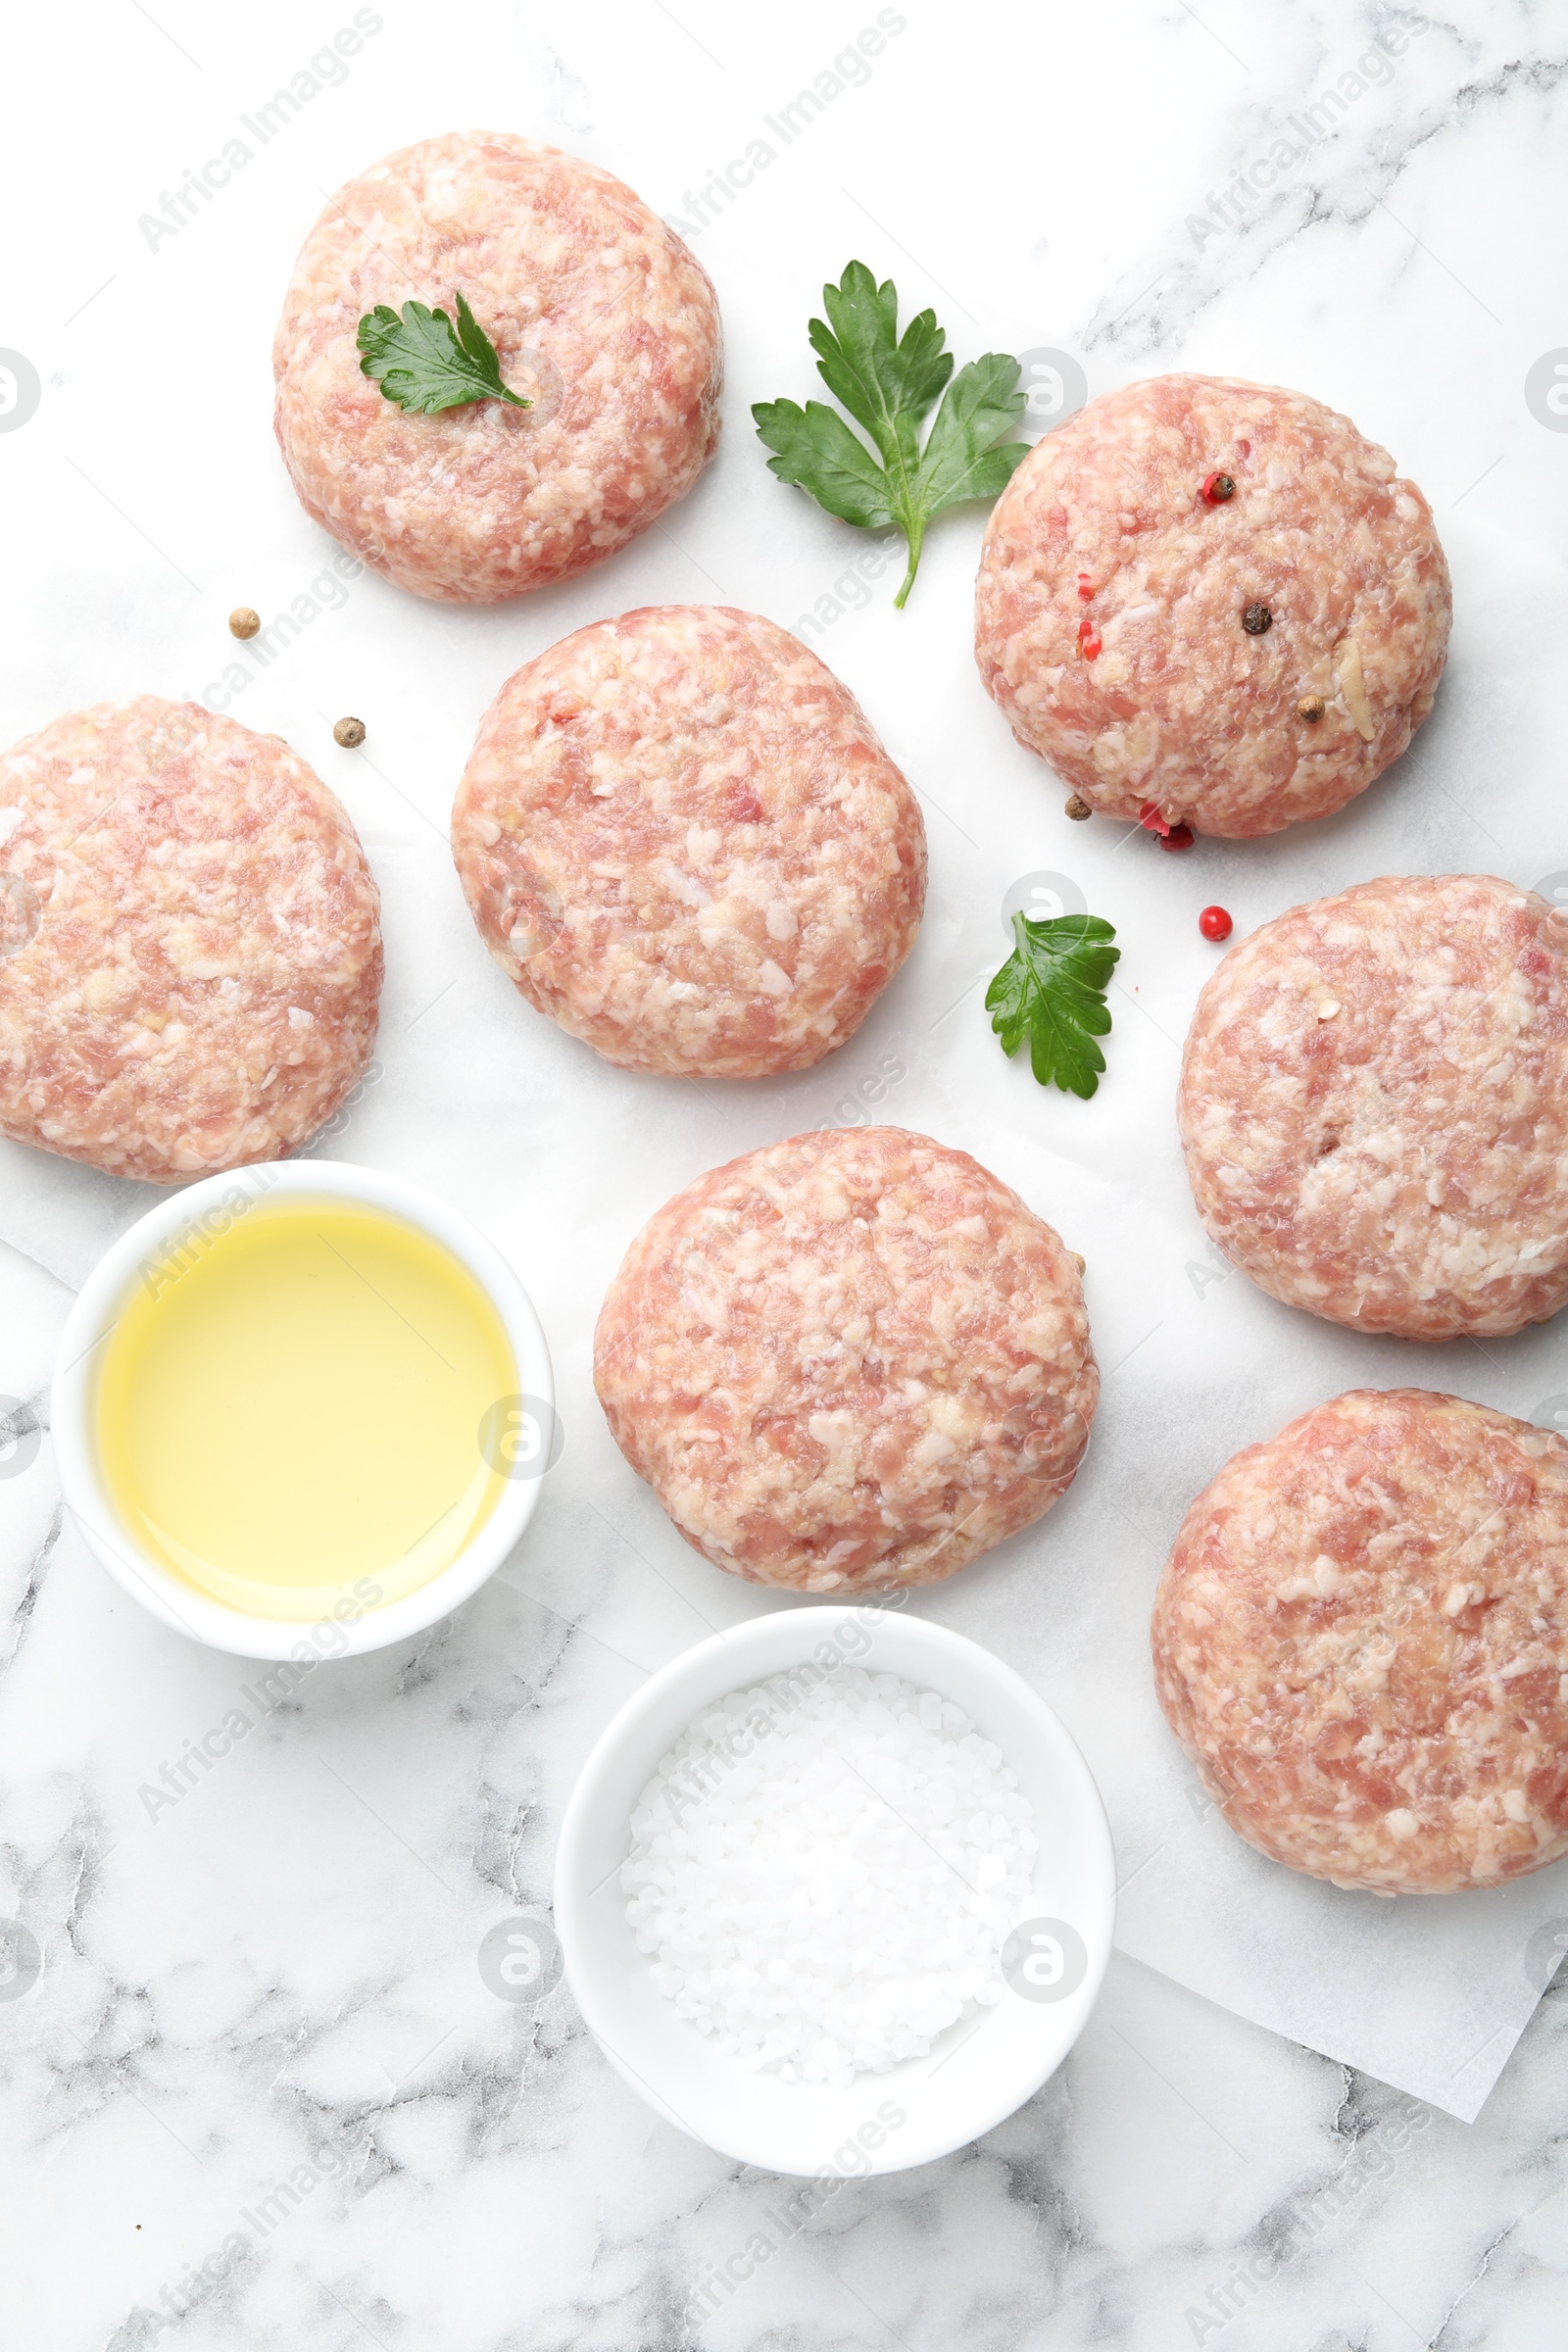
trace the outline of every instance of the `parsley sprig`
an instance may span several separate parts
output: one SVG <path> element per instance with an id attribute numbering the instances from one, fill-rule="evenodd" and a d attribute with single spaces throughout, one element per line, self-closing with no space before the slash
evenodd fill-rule
<path id="1" fill-rule="evenodd" d="M 827 318 L 809 321 L 809 337 L 824 383 L 874 443 L 881 464 L 833 408 L 813 400 L 803 409 L 788 398 L 753 406 L 759 436 L 774 454 L 768 466 L 781 480 L 803 487 L 831 514 L 862 527 L 898 526 L 908 543 L 907 570 L 894 603 L 903 608 L 917 569 L 930 517 L 948 505 L 997 497 L 1029 448 L 1025 442 L 998 442 L 1016 425 L 1026 405 L 1015 358 L 989 353 L 953 375 L 955 363 L 932 310 L 922 311 L 898 335 L 898 295 L 891 279 L 878 286 L 867 266 L 853 260 L 839 284 L 822 288 Z M 919 430 L 940 395 L 942 402 L 922 450 Z"/>
<path id="2" fill-rule="evenodd" d="M 1086 913 L 1032 920 L 1020 911 L 1011 918 L 1016 948 L 989 986 L 985 1003 L 1004 1052 L 1012 1056 L 1028 1033 L 1033 1076 L 1043 1086 L 1052 1083 L 1086 1100 L 1095 1093 L 1106 1061 L 1095 1040 L 1113 1026 L 1103 991 L 1120 956 L 1110 923 Z"/>
<path id="3" fill-rule="evenodd" d="M 461 291 L 456 294 L 457 325 L 444 311 L 410 299 L 400 313 L 382 304 L 360 318 L 357 337 L 363 374 L 379 382 L 382 395 L 409 412 L 432 414 L 491 397 L 526 409 L 534 403 L 505 386 L 497 353 Z"/>

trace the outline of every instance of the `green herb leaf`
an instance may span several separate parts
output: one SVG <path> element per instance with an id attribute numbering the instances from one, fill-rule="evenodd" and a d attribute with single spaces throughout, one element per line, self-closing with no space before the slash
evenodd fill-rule
<path id="1" fill-rule="evenodd" d="M 916 316 L 899 339 L 897 328 L 897 293 L 891 279 L 878 288 L 866 265 L 851 262 L 840 286 L 824 285 L 823 298 L 829 323 L 811 319 L 808 332 L 821 376 L 841 403 L 871 435 L 888 467 L 912 466 L 918 453 L 918 428 L 953 373 L 954 360 L 943 348 L 946 338 L 930 309 Z"/>
<path id="2" fill-rule="evenodd" d="M 1094 1040 L 1108 1033 L 1112 1025 L 1103 991 L 1120 956 L 1109 922 L 1088 914 L 1032 920 L 1019 911 L 1012 919 L 1016 949 L 990 984 L 985 1002 L 1005 1054 L 1014 1054 L 1027 1032 L 1033 1075 L 1042 1086 L 1052 1083 L 1086 1100 L 1095 1094 L 1105 1058 Z"/>
<path id="3" fill-rule="evenodd" d="M 807 488 L 827 511 L 848 521 L 874 528 L 894 520 L 886 474 L 838 414 L 821 403 L 810 401 L 804 410 L 790 400 L 755 406 L 760 438 L 779 454 L 769 461 L 769 467 L 780 479 Z"/>
<path id="4" fill-rule="evenodd" d="M 456 296 L 457 329 L 445 311 L 412 300 L 404 303 L 401 314 L 382 304 L 361 318 L 357 337 L 363 374 L 379 382 L 382 395 L 409 412 L 432 414 L 491 397 L 526 409 L 534 404 L 507 387 L 502 379 L 498 355 L 461 291 Z"/>
<path id="5" fill-rule="evenodd" d="M 865 528 L 895 523 L 909 545 L 907 570 L 894 603 L 903 608 L 917 570 L 926 526 L 937 511 L 958 502 L 997 497 L 1029 445 L 1002 440 L 1023 414 L 1026 396 L 1016 389 L 1019 363 L 1006 355 L 989 354 L 954 374 L 954 360 L 932 311 L 919 313 L 899 336 L 896 289 L 891 279 L 878 286 L 870 270 L 858 260 L 847 267 L 840 284 L 822 289 L 827 318 L 809 321 L 809 338 L 824 383 L 874 443 L 880 465 L 835 411 L 816 401 L 802 408 L 787 399 L 753 407 L 760 438 L 774 454 L 768 466 L 780 479 L 807 489 L 828 512 Z M 919 432 L 940 395 L 941 403 L 922 454 Z"/>
<path id="6" fill-rule="evenodd" d="M 996 499 L 1030 446 L 1023 443 L 994 444 L 1014 425 L 1026 405 L 1026 395 L 1015 391 L 1019 363 L 1005 355 L 989 354 L 960 369 L 940 409 L 922 456 L 921 478 L 929 513 L 947 505 L 977 498 Z"/>

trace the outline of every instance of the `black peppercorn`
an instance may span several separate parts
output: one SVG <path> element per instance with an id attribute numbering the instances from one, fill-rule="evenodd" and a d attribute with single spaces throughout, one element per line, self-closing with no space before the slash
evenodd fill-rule
<path id="1" fill-rule="evenodd" d="M 1265 633 L 1272 626 L 1272 613 L 1267 606 L 1259 602 L 1249 605 L 1244 612 L 1242 618 L 1244 627 L 1249 634 L 1258 635 Z"/>

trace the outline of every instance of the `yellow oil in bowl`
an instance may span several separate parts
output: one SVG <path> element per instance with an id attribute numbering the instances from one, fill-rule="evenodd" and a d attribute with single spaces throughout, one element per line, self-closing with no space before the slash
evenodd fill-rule
<path id="1" fill-rule="evenodd" d="M 292 1195 L 250 1204 L 225 1227 L 148 1264 L 102 1348 L 95 1390 L 100 1475 L 123 1529 L 168 1571 L 208 1596 L 252 1615 L 307 1622 L 380 1606 L 423 1586 L 453 1562 L 493 1511 L 505 1482 L 481 1444 L 486 1415 L 519 1387 L 512 1345 L 497 1308 L 466 1266 L 442 1244 L 399 1216 L 348 1200 Z"/>

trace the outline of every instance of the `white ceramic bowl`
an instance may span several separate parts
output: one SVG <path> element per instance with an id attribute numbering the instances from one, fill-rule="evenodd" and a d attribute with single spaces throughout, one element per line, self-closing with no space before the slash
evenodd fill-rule
<path id="1" fill-rule="evenodd" d="M 324 1160 L 267 1163 L 202 1179 L 160 1202 L 111 1248 L 90 1274 L 66 1321 L 52 1390 L 52 1438 L 66 1503 L 102 1566 L 162 1623 L 219 1649 L 256 1658 L 310 1660 L 368 1652 L 418 1633 L 467 1598 L 508 1557 L 533 1513 L 542 1481 L 539 1477 L 509 1478 L 488 1519 L 448 1568 L 411 1593 L 373 1609 L 323 1623 L 264 1618 L 231 1608 L 177 1580 L 128 1535 L 107 1496 L 100 1476 L 93 1420 L 98 1351 L 148 1262 L 179 1245 L 182 1236 L 220 1230 L 251 1200 L 312 1195 L 344 1200 L 400 1217 L 445 1246 L 475 1278 L 501 1316 L 518 1368 L 519 1392 L 554 1408 L 552 1371 L 543 1330 L 525 1292 L 499 1252 L 468 1222 L 422 1189 L 377 1170 Z"/>
<path id="2" fill-rule="evenodd" d="M 590 1754 L 567 1806 L 557 1850 L 554 1910 L 571 1986 L 585 2020 L 612 2064 L 663 2119 L 723 2154 L 772 2172 L 833 2179 L 915 2167 L 966 2144 L 1012 2114 L 1058 2067 L 1088 2018 L 1109 1958 L 1114 1913 L 1114 1857 L 1103 1807 L 1084 1759 L 1056 1716 L 1017 1674 L 972 1641 L 891 1608 L 814 1604 L 765 1615 L 702 1642 L 657 1674 L 617 1715 Z M 1034 1972 L 1045 1984 L 958 2020 L 924 2058 L 905 2061 L 885 2074 L 859 2073 L 849 2089 L 782 2082 L 775 2072 L 751 2073 L 689 2023 L 658 1989 L 626 1918 L 618 1872 L 630 1849 L 629 1815 L 661 1760 L 700 1712 L 726 1693 L 836 1652 L 840 1662 L 897 1674 L 958 1704 L 998 1746 L 1034 1807 L 1040 1845 L 1033 1880 L 1040 1915 L 1075 1929 L 1084 1948 L 1075 1987 L 1058 1998 L 1049 1961 Z"/>

